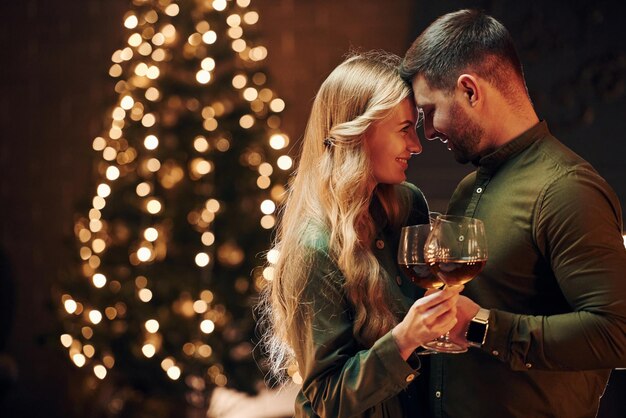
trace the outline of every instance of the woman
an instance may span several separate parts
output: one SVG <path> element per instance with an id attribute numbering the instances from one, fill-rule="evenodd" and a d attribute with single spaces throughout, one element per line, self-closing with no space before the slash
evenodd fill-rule
<path id="1" fill-rule="evenodd" d="M 404 182 L 408 159 L 422 150 L 415 129 L 417 114 L 409 88 L 397 74 L 398 57 L 382 53 L 368 53 L 350 57 L 335 69 L 323 83 L 315 99 L 305 134 L 298 170 L 283 209 L 275 244 L 279 256 L 274 268 L 273 279 L 263 295 L 264 314 L 270 328 L 267 336 L 270 359 L 274 372 L 279 372 L 295 360 L 304 383 L 296 401 L 296 417 L 390 417 L 417 416 L 420 408 L 413 379 L 419 374 L 420 362 L 414 351 L 422 344 L 449 330 L 455 323 L 457 291 L 444 290 L 415 301 L 417 289 L 399 272 L 395 259 L 401 226 L 428 222 L 428 208 L 424 197 L 416 187 Z"/>

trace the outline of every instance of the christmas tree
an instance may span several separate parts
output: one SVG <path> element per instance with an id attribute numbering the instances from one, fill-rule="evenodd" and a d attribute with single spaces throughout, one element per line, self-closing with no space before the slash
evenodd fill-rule
<path id="1" fill-rule="evenodd" d="M 227 386 L 252 393 L 264 378 L 253 356 L 254 324 L 252 313 L 255 296 L 265 280 L 262 257 L 270 243 L 270 232 L 275 223 L 275 209 L 284 191 L 284 174 L 293 164 L 284 151 L 290 139 L 279 130 L 284 103 L 269 86 L 263 63 L 268 50 L 254 38 L 258 13 L 250 8 L 250 0 L 133 0 L 123 22 L 128 44 L 113 53 L 109 75 L 116 80 L 115 89 L 120 98 L 105 116 L 106 132 L 94 139 L 96 191 L 82 216 L 77 216 L 74 229 L 79 257 L 75 273 L 63 276 L 54 291 L 63 330 L 60 339 L 73 363 L 84 370 L 90 392 L 108 383 L 110 394 L 107 416 L 142 416 L 130 410 L 157 398 L 163 404 L 184 402 L 203 409 L 214 387 Z M 182 415 L 180 410 L 153 406 L 152 416 Z"/>

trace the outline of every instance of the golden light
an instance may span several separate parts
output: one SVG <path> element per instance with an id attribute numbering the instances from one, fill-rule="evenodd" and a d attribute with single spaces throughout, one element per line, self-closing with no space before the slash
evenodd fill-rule
<path id="1" fill-rule="evenodd" d="M 205 137 L 201 136 L 197 136 L 194 141 L 194 145 L 193 145 L 195 150 L 202 153 L 208 151 L 209 147 L 209 144 Z"/>
<path id="2" fill-rule="evenodd" d="M 219 211 L 220 207 L 220 204 L 218 200 L 214 199 L 210 199 L 206 201 L 205 206 L 207 210 L 214 213 Z"/>
<path id="3" fill-rule="evenodd" d="M 93 324 L 97 324 L 101 322 L 102 318 L 102 314 L 97 310 L 91 310 L 88 315 L 89 319 Z"/>
<path id="4" fill-rule="evenodd" d="M 109 137 L 112 139 L 118 139 L 121 137 L 122 133 L 121 129 L 119 127 L 113 126 L 109 131 Z"/>
<path id="5" fill-rule="evenodd" d="M 164 371 L 166 371 L 170 368 L 174 366 L 175 363 L 171 357 L 167 357 L 161 362 L 161 366 Z"/>
<path id="6" fill-rule="evenodd" d="M 124 26 L 129 29 L 134 29 L 138 24 L 138 20 L 136 16 L 135 15 L 131 15 L 127 17 L 126 18 L 124 22 Z"/>
<path id="7" fill-rule="evenodd" d="M 252 101 L 255 100 L 258 96 L 258 91 L 253 87 L 249 87 L 244 90 L 243 95 L 244 99 L 248 101 Z"/>
<path id="8" fill-rule="evenodd" d="M 88 247 L 81 247 L 80 252 L 80 256 L 82 260 L 88 260 L 92 254 L 92 252 L 90 248 Z"/>
<path id="9" fill-rule="evenodd" d="M 136 281 L 135 279 L 135 284 L 139 289 L 144 288 L 147 286 L 148 282 L 147 278 L 144 276 L 137 276 Z"/>
<path id="10" fill-rule="evenodd" d="M 115 108 L 112 113 L 112 118 L 115 120 L 122 120 L 124 119 L 126 115 L 126 111 L 123 108 L 119 107 L 115 107 Z"/>
<path id="11" fill-rule="evenodd" d="M 212 354 L 212 349 L 209 345 L 205 344 L 203 344 L 199 346 L 197 351 L 200 355 L 201 356 L 207 358 L 211 356 Z"/>
<path id="12" fill-rule="evenodd" d="M 106 204 L 106 203 L 105 199 L 99 196 L 95 196 L 92 201 L 92 204 L 93 208 L 100 210 L 104 208 Z"/>
<path id="13" fill-rule="evenodd" d="M 146 90 L 145 95 L 146 99 L 150 100 L 151 101 L 155 101 L 159 99 L 160 95 L 159 91 L 157 88 L 153 87 L 150 87 Z"/>
<path id="14" fill-rule="evenodd" d="M 160 46 L 164 44 L 165 42 L 165 36 L 161 32 L 157 33 L 152 37 L 152 43 L 156 46 Z"/>
<path id="15" fill-rule="evenodd" d="M 152 227 L 148 228 L 144 231 L 144 238 L 149 241 L 152 242 L 156 241 L 159 235 L 157 229 Z"/>
<path id="16" fill-rule="evenodd" d="M 199 252 L 195 257 L 195 263 L 200 267 L 204 267 L 208 265 L 209 264 L 210 258 L 208 254 L 203 252 Z"/>
<path id="17" fill-rule="evenodd" d="M 624 245 L 626 248 L 626 234 L 624 235 L 623 236 Z"/>
<path id="18" fill-rule="evenodd" d="M 199 83 L 203 84 L 207 84 L 211 79 L 211 75 L 209 71 L 202 69 L 196 73 L 196 79 Z"/>
<path id="19" fill-rule="evenodd" d="M 86 327 L 82 327 L 81 332 L 83 336 L 87 339 L 91 339 L 93 336 L 93 330 L 91 327 L 85 326 Z"/>
<path id="20" fill-rule="evenodd" d="M 138 295 L 139 299 L 143 302 L 147 303 L 148 302 L 152 299 L 152 291 L 146 288 L 139 290 Z"/>
<path id="21" fill-rule="evenodd" d="M 174 3 L 172 3 L 166 7 L 165 12 L 168 16 L 173 16 L 171 17 L 178 15 L 180 10 L 178 5 Z"/>
<path id="22" fill-rule="evenodd" d="M 230 143 L 228 139 L 224 138 L 219 138 L 215 145 L 219 152 L 226 152 L 230 147 Z"/>
<path id="23" fill-rule="evenodd" d="M 208 58 L 204 58 L 201 62 L 201 68 L 207 71 L 213 71 L 211 70 L 215 69 L 215 61 L 213 58 L 207 57 Z"/>
<path id="24" fill-rule="evenodd" d="M 241 89 L 245 86 L 247 82 L 247 78 L 246 76 L 242 74 L 238 74 L 233 77 L 232 82 L 233 87 L 238 88 L 236 89 Z"/>
<path id="25" fill-rule="evenodd" d="M 64 302 L 64 307 L 66 311 L 70 314 L 75 313 L 77 308 L 77 304 L 74 300 L 70 299 L 69 299 Z"/>
<path id="26" fill-rule="evenodd" d="M 261 165 L 260 163 L 258 170 L 260 175 L 270 177 L 273 172 L 273 167 L 268 163 L 262 163 Z"/>
<path id="27" fill-rule="evenodd" d="M 208 308 L 206 302 L 202 300 L 196 300 L 193 305 L 193 309 L 196 313 L 201 314 L 206 312 Z"/>
<path id="28" fill-rule="evenodd" d="M 99 220 L 97 220 L 95 219 L 90 221 L 89 226 L 90 231 L 94 232 L 95 233 L 100 231 L 101 229 L 102 231 L 103 223 Z"/>
<path id="29" fill-rule="evenodd" d="M 267 56 L 267 49 L 263 46 L 257 46 L 259 47 L 252 48 L 249 52 L 249 57 L 254 61 L 260 61 L 266 58 Z"/>
<path id="30" fill-rule="evenodd" d="M 113 181 L 119 178 L 120 174 L 120 172 L 118 168 L 114 166 L 111 166 L 107 168 L 106 173 L 105 175 L 107 179 Z"/>
<path id="31" fill-rule="evenodd" d="M 242 128 L 247 129 L 251 128 L 254 124 L 254 117 L 251 115 L 248 114 L 244 115 L 240 118 L 239 123 Z"/>
<path id="32" fill-rule="evenodd" d="M 102 151 L 106 146 L 106 141 L 104 138 L 100 137 L 95 137 L 92 143 L 92 148 L 96 151 Z"/>
<path id="33" fill-rule="evenodd" d="M 214 0 L 212 4 L 212 6 L 215 10 L 220 11 L 226 10 L 225 9 L 227 5 L 227 4 L 226 0 Z"/>
<path id="34" fill-rule="evenodd" d="M 136 66 L 134 71 L 136 75 L 141 77 L 146 76 L 147 72 L 148 72 L 148 68 L 147 64 L 143 63 L 140 63 Z"/>
<path id="35" fill-rule="evenodd" d="M 263 88 L 259 93 L 259 98 L 265 102 L 269 102 L 272 98 L 273 97 L 273 93 L 271 89 L 267 88 Z"/>
<path id="36" fill-rule="evenodd" d="M 147 202 L 146 207 L 147 211 L 152 214 L 156 214 L 160 212 L 162 208 L 162 206 L 159 200 L 152 198 L 154 199 L 151 199 Z"/>
<path id="37" fill-rule="evenodd" d="M 293 166 L 293 163 L 292 158 L 286 155 L 282 155 L 284 156 L 279 157 L 277 161 L 277 165 L 280 169 L 284 170 L 288 170 L 289 169 Z"/>
<path id="38" fill-rule="evenodd" d="M 237 39 L 242 37 L 243 35 L 243 29 L 239 26 L 235 27 L 233 27 L 229 28 L 227 32 L 229 37 L 231 37 L 233 39 Z M 120 68 L 120 74 L 121 72 L 121 66 Z"/>
<path id="39" fill-rule="evenodd" d="M 246 24 L 252 25 L 258 22 L 259 18 L 259 16 L 257 12 L 251 11 L 244 14 L 243 18 Z"/>
<path id="40" fill-rule="evenodd" d="M 272 229 L 275 225 L 276 221 L 273 215 L 266 215 L 262 217 L 260 222 L 261 226 L 265 229 Z"/>
<path id="41" fill-rule="evenodd" d="M 237 0 L 237 4 L 241 7 L 244 8 L 249 6 L 250 4 L 250 0 Z"/>
<path id="42" fill-rule="evenodd" d="M 131 48 L 129 47 L 125 47 L 120 53 L 120 57 L 122 61 L 126 61 L 130 60 L 133 56 L 133 52 Z"/>
<path id="43" fill-rule="evenodd" d="M 206 319 L 208 320 L 203 320 L 200 325 L 200 328 L 203 333 L 208 334 L 212 333 L 215 329 L 215 325 L 213 321 Z"/>
<path id="44" fill-rule="evenodd" d="M 122 68 L 119 64 L 115 64 L 110 67 L 109 74 L 112 77 L 119 77 L 122 73 Z"/>
<path id="45" fill-rule="evenodd" d="M 197 158 L 191 161 L 192 170 L 197 174 L 201 176 L 210 173 L 212 170 L 212 164 L 208 161 L 204 159 L 200 158 Z"/>
<path id="46" fill-rule="evenodd" d="M 155 158 L 151 158 L 146 162 L 146 166 L 149 171 L 155 173 L 153 172 L 157 172 L 161 167 L 161 164 L 159 160 Z"/>
<path id="47" fill-rule="evenodd" d="M 245 40 L 241 39 L 236 39 L 232 42 L 231 46 L 232 48 L 235 52 L 240 52 L 244 51 L 246 47 L 246 43 Z"/>
<path id="48" fill-rule="evenodd" d="M 274 274 L 274 268 L 272 267 L 267 267 L 263 269 L 262 275 L 264 278 L 265 279 L 269 281 L 273 280 Z"/>
<path id="49" fill-rule="evenodd" d="M 144 247 L 140 247 L 137 252 L 137 256 L 140 261 L 145 262 L 150 260 L 152 256 L 152 251 L 150 248 Z"/>
<path id="50" fill-rule="evenodd" d="M 106 247 L 106 244 L 104 240 L 100 238 L 96 238 L 98 239 L 93 240 L 92 245 L 93 251 L 96 253 L 100 253 L 104 251 Z"/>
<path id="51" fill-rule="evenodd" d="M 153 357 L 156 352 L 156 349 L 154 345 L 150 343 L 146 343 L 142 348 L 142 353 L 143 353 L 145 357 L 149 358 Z"/>
<path id="52" fill-rule="evenodd" d="M 241 18 L 239 15 L 235 14 L 230 14 L 226 20 L 226 23 L 231 27 L 235 27 L 240 25 L 241 23 Z"/>
<path id="53" fill-rule="evenodd" d="M 260 207 L 262 212 L 267 215 L 271 214 L 275 211 L 276 207 L 275 203 L 273 201 L 269 200 L 265 200 L 261 203 Z"/>
<path id="54" fill-rule="evenodd" d="M 136 192 L 138 196 L 143 197 L 147 196 L 150 192 L 151 191 L 151 187 L 148 183 L 145 182 L 139 183 L 136 188 Z"/>
<path id="55" fill-rule="evenodd" d="M 86 361 L 86 359 L 84 355 L 82 354 L 74 354 L 72 357 L 72 361 L 74 362 L 76 366 L 81 367 L 85 365 Z"/>
<path id="56" fill-rule="evenodd" d="M 150 333 L 156 333 L 158 330 L 160 326 L 158 321 L 154 319 L 151 319 L 145 322 L 145 326 L 146 330 Z"/>
<path id="57" fill-rule="evenodd" d="M 257 186 L 261 189 L 267 189 L 271 185 L 271 181 L 269 177 L 265 176 L 259 176 L 257 179 Z"/>
<path id="58" fill-rule="evenodd" d="M 149 150 L 153 150 L 157 148 L 159 144 L 159 142 L 158 138 L 154 135 L 149 135 L 145 137 L 144 142 L 144 147 Z"/>
<path id="59" fill-rule="evenodd" d="M 125 96 L 121 99 L 120 104 L 120 105 L 123 109 L 128 110 L 132 108 L 134 104 L 135 103 L 133 98 L 130 96 Z"/>
<path id="60" fill-rule="evenodd" d="M 173 380 L 177 380 L 180 376 L 181 375 L 181 371 L 179 367 L 177 366 L 172 366 L 166 372 L 169 378 Z"/>
<path id="61" fill-rule="evenodd" d="M 142 41 L 142 38 L 140 34 L 139 33 L 135 33 L 131 35 L 128 40 L 128 44 L 134 47 L 136 47 L 140 45 Z"/>
<path id="62" fill-rule="evenodd" d="M 88 344 L 87 344 L 83 347 L 83 351 L 86 357 L 88 358 L 92 358 L 95 353 L 95 349 L 92 345 Z"/>
<path id="63" fill-rule="evenodd" d="M 176 31 L 175 27 L 171 24 L 166 24 L 163 28 L 161 32 L 163 33 L 166 42 L 170 42 L 174 41 L 176 35 Z"/>
<path id="64" fill-rule="evenodd" d="M 217 38 L 217 34 L 213 30 L 209 30 L 202 35 L 202 41 L 207 44 L 212 44 L 216 42 Z"/>
<path id="65" fill-rule="evenodd" d="M 111 368 L 114 366 L 115 361 L 113 357 L 109 355 L 105 355 L 102 360 L 105 366 L 110 369 Z"/>
<path id="66" fill-rule="evenodd" d="M 106 377 L 107 372 L 106 368 L 102 365 L 95 365 L 93 369 L 94 373 L 98 379 L 102 380 L 103 379 Z"/>
<path id="67" fill-rule="evenodd" d="M 266 256 L 267 261 L 272 264 L 276 264 L 279 258 L 280 253 L 279 252 L 279 251 L 275 249 L 270 249 L 272 250 L 269 250 Z"/>
<path id="68" fill-rule="evenodd" d="M 65 347 L 68 348 L 72 345 L 73 339 L 69 334 L 62 334 L 60 337 L 61 344 Z"/>
<path id="69" fill-rule="evenodd" d="M 104 287 L 107 281 L 106 276 L 100 273 L 97 273 L 93 275 L 92 280 L 93 283 L 96 288 L 100 288 Z"/>
<path id="70" fill-rule="evenodd" d="M 270 137 L 269 142 L 270 146 L 274 149 L 279 150 L 284 148 L 288 145 L 289 141 L 287 136 L 283 134 L 274 134 Z"/>
<path id="71" fill-rule="evenodd" d="M 146 56 L 150 55 L 152 51 L 152 47 L 149 43 L 145 42 L 144 42 L 138 47 L 138 51 L 141 55 Z"/>
<path id="72" fill-rule="evenodd" d="M 201 237 L 201 241 L 205 246 L 209 246 L 213 244 L 215 240 L 215 237 L 213 233 L 209 232 L 204 232 Z"/>
<path id="73" fill-rule="evenodd" d="M 97 188 L 97 195 L 103 198 L 105 198 L 109 196 L 111 192 L 111 189 L 109 185 L 102 183 L 104 184 L 100 184 Z"/>
<path id="74" fill-rule="evenodd" d="M 203 126 L 207 131 L 213 131 L 217 129 L 218 124 L 217 120 L 213 118 L 209 118 L 204 121 Z"/>
<path id="75" fill-rule="evenodd" d="M 158 78 L 160 74 L 160 71 L 158 67 L 153 65 L 149 67 L 146 75 L 149 79 L 154 80 Z"/>
<path id="76" fill-rule="evenodd" d="M 144 115 L 141 121 L 142 125 L 145 127 L 149 127 L 153 126 L 156 122 L 156 118 L 153 113 L 148 113 Z"/>
<path id="77" fill-rule="evenodd" d="M 285 102 L 281 99 L 280 98 L 276 98 L 270 102 L 270 109 L 274 112 L 278 113 L 284 110 L 285 106 Z"/>

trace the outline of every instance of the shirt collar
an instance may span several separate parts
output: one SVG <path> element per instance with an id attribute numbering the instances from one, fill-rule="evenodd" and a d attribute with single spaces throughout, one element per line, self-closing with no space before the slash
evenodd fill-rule
<path id="1" fill-rule="evenodd" d="M 481 158 L 478 164 L 481 172 L 490 173 L 494 173 L 503 164 L 522 151 L 527 148 L 539 139 L 550 134 L 548 129 L 547 122 L 542 120 L 519 136 L 513 139 L 491 153 Z"/>

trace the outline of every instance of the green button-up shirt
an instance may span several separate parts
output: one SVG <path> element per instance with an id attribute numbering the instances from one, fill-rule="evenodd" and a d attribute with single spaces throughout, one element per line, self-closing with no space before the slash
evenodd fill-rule
<path id="1" fill-rule="evenodd" d="M 448 213 L 474 217 L 485 221 L 489 255 L 486 267 L 479 276 L 466 285 L 464 294 L 491 311 L 489 329 L 485 345 L 480 349 L 472 348 L 465 354 L 431 356 L 430 405 L 433 417 L 483 418 L 528 417 L 594 417 L 611 368 L 626 366 L 626 255 L 621 234 L 622 229 L 621 210 L 615 193 L 590 165 L 551 135 L 545 122 L 541 122 L 528 131 L 480 160 L 478 170 L 468 176 L 458 185 L 449 205 Z"/>
<path id="2" fill-rule="evenodd" d="M 313 264 L 307 282 L 303 286 L 302 304 L 306 306 L 301 317 L 300 330 L 300 344 L 294 347 L 303 381 L 302 388 L 296 400 L 296 417 L 352 418 L 356 417 L 380 418 L 391 417 L 395 418 L 423 416 L 420 411 L 426 409 L 427 380 L 418 377 L 421 371 L 420 362 L 415 357 L 412 365 L 403 360 L 390 330 L 370 347 L 363 346 L 354 337 L 353 331 L 354 307 L 347 299 L 343 286 L 345 279 L 335 262 L 327 255 L 328 238 L 313 231 L 308 238 L 314 257 Z M 420 292 L 398 269 L 396 258 L 400 230 L 389 225 L 380 204 L 375 198 L 369 210 L 378 227 L 377 235 L 372 245 L 372 251 L 380 264 L 382 276 L 387 282 L 387 290 L 396 303 L 398 310 L 397 315 L 401 320 Z M 406 224 L 428 223 L 428 207 L 421 192 L 415 186 L 405 183 L 396 187 L 399 197 L 411 206 Z"/>

